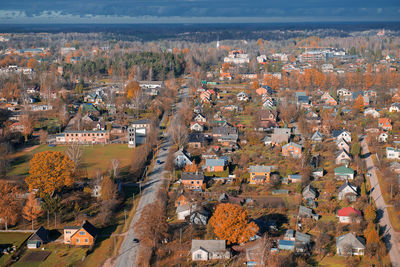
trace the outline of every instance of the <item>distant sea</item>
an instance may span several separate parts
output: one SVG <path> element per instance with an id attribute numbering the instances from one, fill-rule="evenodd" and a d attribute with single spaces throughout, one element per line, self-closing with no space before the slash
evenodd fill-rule
<path id="1" fill-rule="evenodd" d="M 304 22 L 300 23 L 234 23 L 227 24 L 223 23 L 209 24 L 7 24 L 0 24 L 0 32 L 5 33 L 61 33 L 75 32 L 82 33 L 99 32 L 111 34 L 118 36 L 135 36 L 140 40 L 173 39 L 196 34 L 201 36 L 209 41 L 220 39 L 251 39 L 261 37 L 260 34 L 275 31 L 279 31 L 283 32 L 328 30 L 331 35 L 345 36 L 350 32 L 382 29 L 400 32 L 400 22 L 344 22 L 340 23 L 336 22 Z"/>

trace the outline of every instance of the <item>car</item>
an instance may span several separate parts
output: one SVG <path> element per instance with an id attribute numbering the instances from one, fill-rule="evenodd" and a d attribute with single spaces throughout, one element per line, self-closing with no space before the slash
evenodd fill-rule
<path id="1" fill-rule="evenodd" d="M 50 144 L 47 146 L 51 147 L 55 147 L 57 145 L 53 144 Z"/>
<path id="2" fill-rule="evenodd" d="M 157 160 L 156 163 L 159 164 L 162 162 L 159 160 Z"/>
<path id="3" fill-rule="evenodd" d="M 134 238 L 133 241 L 133 243 L 138 244 L 139 242 L 140 241 L 136 238 Z"/>
<path id="4" fill-rule="evenodd" d="M 367 175 L 367 177 L 371 177 L 371 173 L 368 172 Z"/>

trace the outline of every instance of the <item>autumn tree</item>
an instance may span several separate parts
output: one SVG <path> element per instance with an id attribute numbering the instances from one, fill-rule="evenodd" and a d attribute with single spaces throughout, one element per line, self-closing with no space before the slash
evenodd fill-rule
<path id="1" fill-rule="evenodd" d="M 65 153 L 68 157 L 74 164 L 74 168 L 73 171 L 75 174 L 81 162 L 83 151 L 82 147 L 78 144 L 76 144 L 74 143 L 65 150 Z"/>
<path id="2" fill-rule="evenodd" d="M 72 171 L 74 168 L 74 164 L 67 156 L 60 152 L 54 151 L 47 151 L 43 152 L 40 152 L 34 155 L 30 162 L 30 166 L 29 175 L 25 180 L 28 186 L 30 191 L 35 189 L 39 190 L 39 196 L 47 195 L 52 195 L 56 191 L 60 189 L 65 186 L 71 186 L 73 183 L 72 175 Z"/>
<path id="3" fill-rule="evenodd" d="M 130 100 L 131 100 L 138 97 L 139 96 L 141 92 L 141 88 L 138 82 L 136 81 L 131 81 L 126 85 L 124 89 L 126 96 L 127 99 Z"/>
<path id="4" fill-rule="evenodd" d="M 369 222 L 374 222 L 376 218 L 376 209 L 374 205 L 369 204 L 364 210 L 364 215 L 365 219 Z M 365 184 L 362 185 L 365 187 Z"/>
<path id="5" fill-rule="evenodd" d="M 30 58 L 27 63 L 28 68 L 30 68 L 35 69 L 38 65 L 39 64 L 37 60 L 34 58 Z"/>
<path id="6" fill-rule="evenodd" d="M 116 198 L 118 194 L 118 190 L 117 186 L 113 180 L 109 176 L 105 176 L 102 181 L 101 186 L 101 197 L 103 201 L 111 200 Z"/>
<path id="7" fill-rule="evenodd" d="M 359 95 L 356 99 L 353 106 L 353 110 L 360 112 L 363 112 L 364 110 L 364 99 L 362 95 Z"/>
<path id="8" fill-rule="evenodd" d="M 111 164 L 113 177 L 114 179 L 118 177 L 119 174 L 120 160 L 116 159 L 111 159 Z"/>
<path id="9" fill-rule="evenodd" d="M 209 222 L 212 226 L 214 230 L 215 235 L 220 239 L 227 240 L 228 244 L 238 243 L 242 243 L 247 242 L 250 238 L 256 234 L 258 230 L 258 226 L 253 222 L 249 222 L 249 216 L 247 211 L 238 205 L 229 203 L 224 204 L 219 204 Z"/>
<path id="10" fill-rule="evenodd" d="M 19 198 L 17 197 L 20 193 L 19 188 L 15 185 L 4 181 L 0 181 L 0 218 L 2 218 L 2 222 L 4 222 L 6 231 L 8 229 L 8 225 L 15 225 L 17 222 L 20 214 L 21 204 Z"/>
<path id="11" fill-rule="evenodd" d="M 35 220 L 42 215 L 43 211 L 38 200 L 33 192 L 31 192 L 27 201 L 23 209 L 23 214 L 22 214 L 24 218 L 32 223 L 32 231 L 34 228 L 34 220 Z"/>

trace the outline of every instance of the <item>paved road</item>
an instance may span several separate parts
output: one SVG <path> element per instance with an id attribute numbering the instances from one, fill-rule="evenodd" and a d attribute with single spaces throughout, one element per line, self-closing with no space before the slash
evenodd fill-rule
<path id="1" fill-rule="evenodd" d="M 123 242 L 118 255 L 115 266 L 118 267 L 125 267 L 136 266 L 137 256 L 140 244 L 134 244 L 133 239 L 137 237 L 137 233 L 141 230 L 136 228 L 135 226 L 141 215 L 143 209 L 147 204 L 151 204 L 156 198 L 157 193 L 162 183 L 167 180 L 163 177 L 165 164 L 169 150 L 172 145 L 168 134 L 166 134 L 162 144 L 155 160 L 160 162 L 160 164 L 156 164 L 154 168 L 148 174 L 148 178 L 145 184 L 142 184 L 142 195 L 134 217 L 131 222 L 128 233 Z M 188 88 L 184 88 L 179 96 L 178 110 L 181 106 L 182 99 L 188 95 Z"/>
<path id="2" fill-rule="evenodd" d="M 362 154 L 366 156 L 365 160 L 367 169 L 372 176 L 368 177 L 371 185 L 371 195 L 375 202 L 377 209 L 377 216 L 379 219 L 379 223 L 381 228 L 384 232 L 384 240 L 388 249 L 391 261 L 393 267 L 400 267 L 400 233 L 396 232 L 392 227 L 389 217 L 386 204 L 382 196 L 380 187 L 372 158 L 369 151 L 368 146 L 365 140 L 362 140 L 361 144 L 362 148 Z"/>

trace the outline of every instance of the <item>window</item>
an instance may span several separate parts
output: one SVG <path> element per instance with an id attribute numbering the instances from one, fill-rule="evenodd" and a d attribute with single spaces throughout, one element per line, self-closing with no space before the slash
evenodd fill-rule
<path id="1" fill-rule="evenodd" d="M 196 259 L 202 259 L 202 255 L 200 254 L 196 254 Z"/>
<path id="2" fill-rule="evenodd" d="M 67 138 L 69 135 L 70 134 L 66 134 Z"/>
<path id="3" fill-rule="evenodd" d="M 68 230 L 67 229 L 66 234 L 70 234 L 72 232 Z"/>
<path id="4" fill-rule="evenodd" d="M 191 181 L 191 184 L 194 184 L 194 181 Z"/>
<path id="5" fill-rule="evenodd" d="M 85 239 L 85 243 L 88 243 L 88 239 Z"/>
<path id="6" fill-rule="evenodd" d="M 197 181 L 197 184 L 199 184 L 199 181 Z"/>
<path id="7" fill-rule="evenodd" d="M 79 233 L 80 235 L 84 235 L 87 234 L 83 231 L 80 231 Z"/>
<path id="8" fill-rule="evenodd" d="M 79 238 L 77 238 L 76 243 L 79 243 Z"/>

